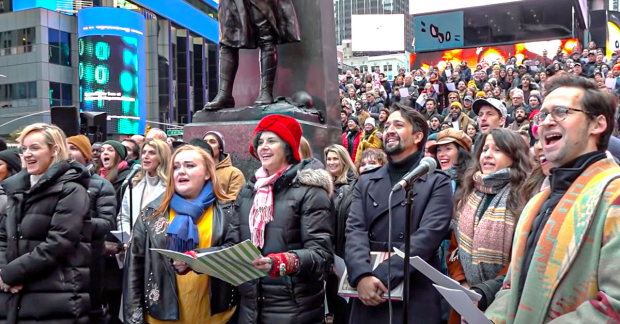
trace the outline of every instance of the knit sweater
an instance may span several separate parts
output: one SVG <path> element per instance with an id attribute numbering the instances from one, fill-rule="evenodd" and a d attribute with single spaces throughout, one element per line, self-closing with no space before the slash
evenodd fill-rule
<path id="1" fill-rule="evenodd" d="M 145 177 L 145 181 L 146 179 L 144 190 L 141 199 L 141 209 L 144 209 L 149 202 L 152 200 L 148 199 L 148 197 L 152 197 L 151 196 L 155 190 L 160 180 L 158 176 L 156 175 L 153 177 L 146 173 Z"/>

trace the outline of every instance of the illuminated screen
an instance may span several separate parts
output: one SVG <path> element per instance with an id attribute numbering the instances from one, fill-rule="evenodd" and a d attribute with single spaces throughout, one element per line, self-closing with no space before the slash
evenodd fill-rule
<path id="1" fill-rule="evenodd" d="M 357 52 L 390 51 L 404 51 L 405 39 L 405 32 L 404 15 L 400 14 L 392 15 L 352 15 L 351 21 L 352 39 L 352 51 Z"/>
<path id="2" fill-rule="evenodd" d="M 459 64 L 463 61 L 467 62 L 469 67 L 473 70 L 477 63 L 482 63 L 486 68 L 496 61 L 504 64 L 510 57 L 514 55 L 519 63 L 525 58 L 532 60 L 541 55 L 545 48 L 549 54 L 549 58 L 553 58 L 559 47 L 562 47 L 562 52 L 570 54 L 575 46 L 580 52 L 581 48 L 578 39 L 560 39 L 547 41 L 519 43 L 504 45 L 456 49 L 414 54 L 410 54 L 411 70 L 422 69 L 428 71 L 430 66 L 437 66 L 441 71 L 446 67 L 447 62 L 451 62 L 453 66 Z"/>
<path id="3" fill-rule="evenodd" d="M 80 38 L 78 42 L 79 62 L 78 70 L 79 74 L 80 106 L 84 111 L 103 111 L 112 116 L 119 116 L 140 117 L 138 94 L 139 83 L 138 70 L 139 65 L 137 39 L 132 37 L 110 36 L 91 36 Z M 110 120 L 108 127 L 109 133 L 128 134 L 139 134 L 139 120 L 123 118 Z"/>
<path id="4" fill-rule="evenodd" d="M 94 7 L 78 11 L 79 98 L 81 111 L 106 112 L 108 116 L 108 134 L 144 134 L 146 123 L 146 107 L 144 17 L 137 13 L 126 9 L 103 7 Z"/>
<path id="5" fill-rule="evenodd" d="M 36 8 L 44 8 L 49 10 L 56 11 L 64 13 L 68 15 L 73 15 L 73 4 L 67 1 L 49 0 L 13 0 L 12 6 L 14 11 L 19 11 L 31 9 Z"/>
<path id="6" fill-rule="evenodd" d="M 409 10 L 411 15 L 417 15 L 430 13 L 451 11 L 455 10 L 468 8 L 506 3 L 521 1 L 523 0 L 470 0 L 466 1 L 460 0 L 452 0 L 430 1 L 424 2 L 424 5 L 420 5 L 420 0 L 410 0 Z"/>

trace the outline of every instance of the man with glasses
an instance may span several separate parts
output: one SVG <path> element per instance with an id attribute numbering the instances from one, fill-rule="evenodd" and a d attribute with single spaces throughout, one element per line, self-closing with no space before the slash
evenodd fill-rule
<path id="1" fill-rule="evenodd" d="M 448 116 L 450 113 L 450 108 L 452 104 L 452 103 L 456 102 L 460 103 L 460 97 L 458 93 L 459 92 L 450 92 L 448 95 L 448 103 L 446 107 L 442 109 L 442 115 L 444 118 Z"/>
<path id="2" fill-rule="evenodd" d="M 547 93 L 539 115 L 533 121 L 538 127 L 538 134 L 547 162 L 552 164 L 550 186 L 531 200 L 521 214 L 515 233 L 510 266 L 504 285 L 485 314 L 495 323 L 527 324 L 532 323 L 620 323 L 620 231 L 620 167 L 605 154 L 614 126 L 614 116 L 617 100 L 587 79 L 563 74 L 550 79 L 546 85 Z"/>

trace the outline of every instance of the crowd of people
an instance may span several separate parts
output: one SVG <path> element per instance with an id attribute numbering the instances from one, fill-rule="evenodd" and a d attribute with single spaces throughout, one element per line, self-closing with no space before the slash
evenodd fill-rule
<path id="1" fill-rule="evenodd" d="M 411 245 L 410 253 L 481 296 L 474 304 L 494 323 L 620 323 L 620 262 L 620 175 L 616 92 L 596 79 L 605 69 L 594 54 L 592 69 L 574 54 L 558 52 L 555 58 L 537 57 L 533 63 L 479 64 L 473 72 L 466 64 L 401 73 L 392 83 L 379 72 L 361 75 L 359 69 L 341 76 L 341 139 L 322 150 L 322 162 L 314 156 L 297 120 L 276 113 L 261 119 L 253 133 L 247 150 L 261 165 L 247 178 L 233 163 L 223 135 L 215 130 L 185 142 L 172 140 L 160 128 L 124 139 L 93 143 L 84 135 L 67 137 L 58 126 L 40 123 L 27 126 L 18 137 L 18 150 L 0 144 L 0 323 L 243 323 L 340 323 L 461 323 L 464 319 L 445 302 L 428 277 L 414 269 L 405 274 L 402 259 L 394 254 L 375 267 L 371 254 Z M 224 249 L 249 240 L 263 255 L 251 263 L 266 276 L 237 285 L 192 270 L 187 264 L 151 250 L 166 249 L 196 257 L 199 253 Z M 404 189 L 390 194 L 393 187 L 425 157 L 436 160 L 437 170 L 421 176 L 412 186 L 415 202 L 411 208 L 412 234 L 407 237 L 405 215 L 408 205 Z M 403 320 L 403 301 L 388 300 L 388 292 L 409 277 L 408 321 Z M 338 293 L 342 275 L 337 263 L 345 264 L 347 284 L 357 290 L 357 298 L 345 298 Z M 130 232 L 130 240 L 124 242 L 118 233 Z M 584 53 L 590 63 L 590 51 Z"/>

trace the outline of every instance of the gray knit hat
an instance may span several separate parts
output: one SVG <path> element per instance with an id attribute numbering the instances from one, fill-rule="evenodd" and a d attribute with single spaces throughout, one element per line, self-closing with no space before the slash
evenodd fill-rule
<path id="1" fill-rule="evenodd" d="M 203 140 L 207 135 L 214 135 L 216 138 L 218 142 L 220 150 L 220 152 L 222 155 L 225 151 L 225 141 L 223 136 L 220 132 L 214 131 L 209 131 L 203 136 Z"/>

